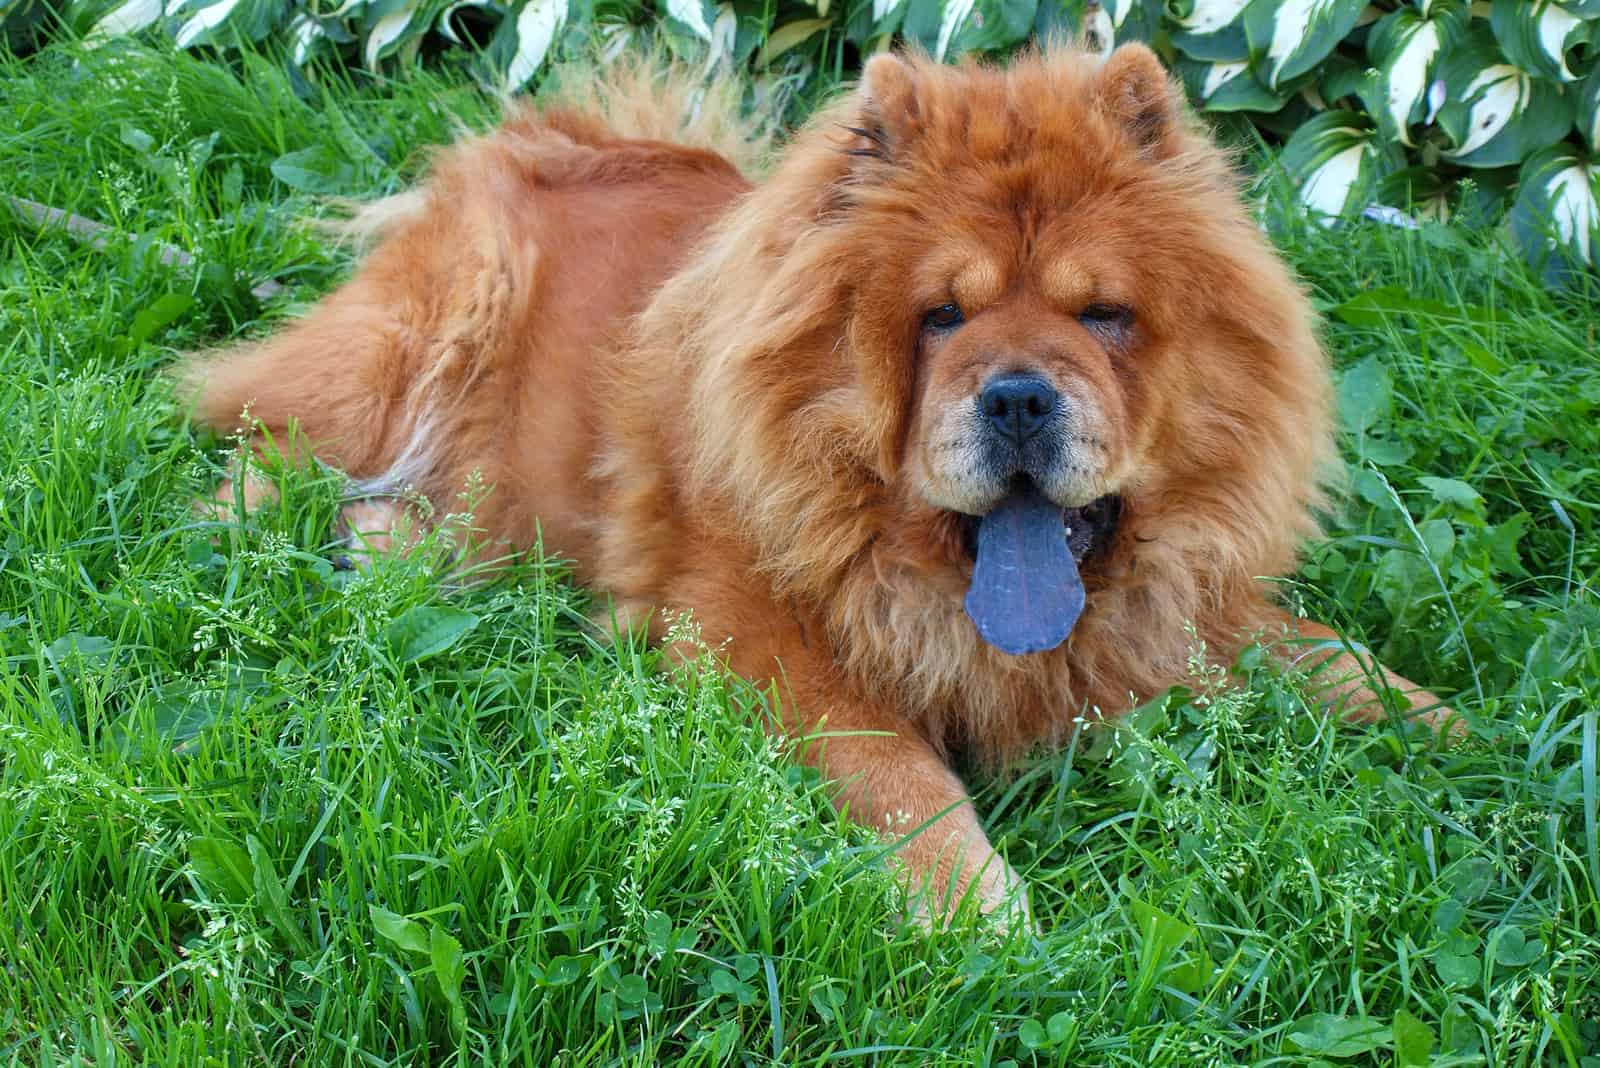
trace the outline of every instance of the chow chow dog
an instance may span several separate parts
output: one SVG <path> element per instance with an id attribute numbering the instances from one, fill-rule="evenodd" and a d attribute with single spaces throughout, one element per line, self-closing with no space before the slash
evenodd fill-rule
<path id="1" fill-rule="evenodd" d="M 1128 44 L 1106 57 L 1052 44 L 997 65 L 875 54 L 857 86 L 797 131 L 759 184 L 740 169 L 749 149 L 726 86 L 693 100 L 681 74 L 602 75 L 576 102 L 516 110 L 495 130 L 440 152 L 423 186 L 370 207 L 354 222 L 373 242 L 354 276 L 305 317 L 266 339 L 185 361 L 179 374 L 201 423 L 284 440 L 293 424 L 315 454 L 354 480 L 344 523 L 370 547 L 398 549 L 431 521 L 404 494 L 446 507 L 471 479 L 490 489 L 473 518 L 495 545 L 559 552 L 623 624 L 665 634 L 667 620 L 687 612 L 733 671 L 770 690 L 777 725 L 832 782 L 852 817 L 897 837 L 904 875 L 934 917 L 971 892 L 985 910 L 1018 905 L 1017 878 L 988 842 L 949 756 L 959 749 L 998 765 L 1184 681 L 1196 647 L 1227 663 L 1250 641 L 1307 670 L 1329 708 L 1356 720 L 1410 714 L 1440 725 L 1450 710 L 1414 684 L 1355 658 L 1326 630 L 1275 605 L 1268 580 L 1293 570 L 1298 545 L 1314 533 L 1333 448 L 1330 378 L 1307 301 L 1246 210 L 1230 162 L 1195 122 L 1153 52 Z"/>

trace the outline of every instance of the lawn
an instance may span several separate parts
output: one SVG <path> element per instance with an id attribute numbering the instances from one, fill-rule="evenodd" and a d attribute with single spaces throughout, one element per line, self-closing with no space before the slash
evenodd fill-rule
<path id="1" fill-rule="evenodd" d="M 160 376 L 177 352 L 264 330 L 302 310 L 345 275 L 348 258 L 296 222 L 326 194 L 371 195 L 399 188 L 457 126 L 486 124 L 495 108 L 465 82 L 412 73 L 394 84 L 327 84 L 309 104 L 264 60 L 242 71 L 121 45 L 0 60 L 0 187 L 139 236 L 99 250 L 0 213 L 0 1064 L 1128 1064 L 1600 1065 L 1600 650 L 1600 359 L 1600 289 L 1547 293 L 1500 251 L 1485 219 L 1410 231 L 1365 223 L 1328 231 L 1299 222 L 1269 168 L 1254 186 L 1266 221 L 1316 297 L 1339 374 L 1350 491 L 1286 594 L 1456 703 L 1474 724 L 1471 739 L 1446 751 L 1401 728 L 1335 729 L 1310 710 L 1297 687 L 1248 657 L 1226 678 L 1140 708 L 1126 726 L 975 786 L 991 835 L 1031 882 L 1040 931 L 1000 933 L 969 916 L 938 935 L 903 926 L 878 841 L 834 817 L 826 788 L 762 734 L 757 697 L 707 664 L 676 679 L 659 673 L 651 650 L 604 643 L 582 625 L 583 598 L 552 564 L 530 557 L 497 583 L 460 589 L 413 561 L 336 572 L 326 543 L 341 484 L 332 471 L 281 469 L 279 503 L 226 524 L 197 521 L 188 503 L 220 478 L 230 447 L 188 427 Z M 198 269 L 163 265 L 153 241 L 191 251 Z M 268 278 L 287 288 L 264 305 L 249 290 Z"/>

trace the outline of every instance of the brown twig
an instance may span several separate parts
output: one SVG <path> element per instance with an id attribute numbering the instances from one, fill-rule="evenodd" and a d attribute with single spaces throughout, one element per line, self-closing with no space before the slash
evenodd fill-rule
<path id="1" fill-rule="evenodd" d="M 117 233 L 111 228 L 93 220 L 23 198 L 7 194 L 4 199 L 16 213 L 41 232 L 53 226 L 61 226 L 73 238 L 98 251 L 103 251 Z M 158 242 L 155 244 L 161 264 L 192 268 L 195 262 L 193 256 L 175 246 Z M 259 300 L 266 301 L 285 292 L 285 286 L 271 280 L 266 280 L 251 288 L 250 292 Z"/>

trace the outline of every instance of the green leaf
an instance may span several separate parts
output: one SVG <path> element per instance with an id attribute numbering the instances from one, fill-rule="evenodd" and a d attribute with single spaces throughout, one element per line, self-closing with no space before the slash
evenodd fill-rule
<path id="1" fill-rule="evenodd" d="M 1370 202 L 1379 180 L 1397 167 L 1393 151 L 1380 145 L 1371 120 L 1355 111 L 1334 110 L 1315 116 L 1295 130 L 1284 149 L 1280 162 L 1297 188 L 1297 197 L 1315 219 L 1326 221 L 1357 213 Z"/>
<path id="2" fill-rule="evenodd" d="M 1418 481 L 1431 491 L 1436 501 L 1446 504 L 1451 504 L 1467 510 L 1475 510 L 1481 502 L 1481 495 L 1467 483 L 1454 479 L 1429 476 L 1420 476 Z"/>
<path id="3" fill-rule="evenodd" d="M 1573 110 L 1572 98 L 1553 83 L 1535 77 L 1504 59 L 1492 34 L 1480 24 L 1440 62 L 1439 76 L 1445 84 L 1447 101 L 1439 110 L 1436 122 L 1452 146 L 1444 155 L 1454 163 L 1471 167 L 1500 167 L 1519 163 L 1560 140 L 1572 126 Z"/>
<path id="4" fill-rule="evenodd" d="M 756 62 L 758 66 L 766 66 L 779 56 L 792 49 L 815 34 L 832 25 L 832 19 L 820 18 L 816 19 L 797 20 L 787 23 L 773 32 L 768 38 L 758 54 Z"/>
<path id="5" fill-rule="evenodd" d="M 1403 1008 L 1396 1011 L 1392 1024 L 1392 1035 L 1395 1060 L 1395 1068 L 1423 1068 L 1430 1062 L 1430 1054 L 1435 1041 L 1435 1034 L 1428 1025 Z"/>
<path id="6" fill-rule="evenodd" d="M 400 663 L 409 663 L 436 655 L 449 649 L 479 624 L 479 617 L 475 614 L 454 608 L 419 605 L 407 610 L 388 624 L 384 632 L 387 643 Z"/>
<path id="7" fill-rule="evenodd" d="M 296 949 L 303 955 L 309 955 L 313 947 L 299 924 L 296 911 L 291 910 L 288 889 L 279 876 L 271 856 L 257 837 L 248 835 L 246 842 L 253 869 L 252 883 L 256 900 L 269 922 Z"/>
<path id="8" fill-rule="evenodd" d="M 1554 0 L 1494 0 L 1490 12 L 1491 29 L 1505 56 L 1515 65 L 1537 77 L 1559 82 L 1572 82 L 1577 77 L 1568 65 L 1567 54 L 1589 42 L 1591 26 L 1571 9 L 1572 5 Z"/>
<path id="9" fill-rule="evenodd" d="M 103 637 L 73 632 L 65 635 L 44 647 L 43 651 L 45 656 L 53 666 L 76 665 L 87 668 L 98 668 L 109 662 L 115 647 L 113 642 Z"/>
<path id="10" fill-rule="evenodd" d="M 1316 1014 L 1296 1020 L 1286 1037 L 1304 1052 L 1324 1057 L 1345 1058 L 1357 1056 L 1388 1048 L 1393 1042 L 1391 1029 L 1381 1022 L 1370 1018 L 1350 1017 L 1328 1014 Z"/>
<path id="11" fill-rule="evenodd" d="M 1440 951 L 1434 954 L 1433 961 L 1440 980 L 1447 985 L 1468 988 L 1476 986 L 1481 979 L 1482 965 L 1475 955 Z"/>
<path id="12" fill-rule="evenodd" d="M 369 905 L 369 912 L 375 929 L 379 935 L 406 953 L 421 956 L 430 954 L 430 941 L 427 928 L 421 923 L 374 905 Z"/>
<path id="13" fill-rule="evenodd" d="M 1070 1012 L 1061 1011 L 1052 1015 L 1046 1022 L 1046 1033 L 1052 1045 L 1061 1045 L 1068 1042 L 1078 1031 L 1078 1024 L 1076 1019 Z"/>
<path id="14" fill-rule="evenodd" d="M 213 837 L 197 837 L 190 840 L 188 844 L 191 869 L 207 891 L 219 895 L 220 899 L 241 904 L 250 898 L 255 882 L 254 867 L 246 850 L 235 842 Z"/>
<path id="15" fill-rule="evenodd" d="M 1030 1050 L 1038 1050 L 1044 1048 L 1050 1043 L 1044 1026 L 1034 1019 L 1027 1019 L 1019 1026 L 1018 1037 L 1021 1043 Z"/>
<path id="16" fill-rule="evenodd" d="M 1345 428 L 1359 437 L 1386 419 L 1392 406 L 1393 388 L 1392 378 L 1383 362 L 1376 356 L 1369 357 L 1342 372 L 1339 377 L 1337 392 L 1339 412 Z"/>
<path id="17" fill-rule="evenodd" d="M 272 175 L 289 188 L 302 192 L 324 194 L 348 190 L 355 183 L 356 172 L 348 159 L 338 146 L 330 142 L 320 142 L 307 148 L 287 153 L 274 160 L 270 167 Z"/>
<path id="18" fill-rule="evenodd" d="M 1494 929 L 1488 940 L 1488 947 L 1496 964 L 1514 967 L 1521 967 L 1532 963 L 1542 957 L 1546 948 L 1542 940 L 1536 939 L 1529 940 L 1521 929 L 1513 925 L 1505 925 Z"/>
<path id="19" fill-rule="evenodd" d="M 558 987 L 569 985 L 578 980 L 583 973 L 583 960 L 575 956 L 558 956 L 551 959 L 544 967 L 541 981 L 545 986 Z"/>
<path id="20" fill-rule="evenodd" d="M 451 1010 L 452 1028 L 458 1035 L 463 1030 L 465 1022 L 465 1010 L 462 998 L 462 983 L 465 976 L 464 954 L 460 942 L 437 926 L 429 928 L 429 953 L 436 980 L 445 999 Z"/>
<path id="21" fill-rule="evenodd" d="M 135 315 L 129 331 L 129 338 L 135 346 L 141 344 L 185 313 L 193 305 L 193 296 L 181 293 L 166 293 L 141 309 Z"/>
<path id="22" fill-rule="evenodd" d="M 649 992 L 647 980 L 643 976 L 636 974 L 628 974 L 622 976 L 618 981 L 616 992 L 619 1001 L 625 1005 L 638 1005 L 644 1002 Z"/>
<path id="23" fill-rule="evenodd" d="M 1472 904 L 1484 896 L 1494 883 L 1495 871 L 1493 862 L 1483 857 L 1469 857 L 1450 866 L 1443 874 L 1443 879 L 1452 896 L 1463 904 Z"/>
<path id="24" fill-rule="evenodd" d="M 1255 0 L 1245 11 L 1245 30 L 1251 54 L 1261 58 L 1264 82 L 1274 90 L 1317 67 L 1353 29 L 1366 5 L 1366 0 L 1278 0 L 1270 4 Z"/>

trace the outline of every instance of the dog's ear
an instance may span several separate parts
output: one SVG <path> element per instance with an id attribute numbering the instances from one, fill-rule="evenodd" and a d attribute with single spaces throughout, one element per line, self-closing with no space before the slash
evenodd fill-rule
<path id="1" fill-rule="evenodd" d="M 858 91 L 859 107 L 857 124 L 847 128 L 856 138 L 849 152 L 857 156 L 891 159 L 896 150 L 913 137 L 920 125 L 920 111 L 917 90 L 917 73 L 912 65 L 893 53 L 880 53 L 871 57 L 865 65 Z"/>
<path id="2" fill-rule="evenodd" d="M 1099 105 L 1130 137 L 1143 155 L 1157 159 L 1168 154 L 1178 127 L 1178 98 L 1171 82 L 1156 55 L 1144 44 L 1130 43 L 1117 48 L 1106 61 L 1097 77 L 1096 95 Z"/>

